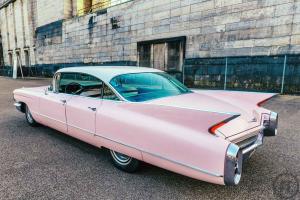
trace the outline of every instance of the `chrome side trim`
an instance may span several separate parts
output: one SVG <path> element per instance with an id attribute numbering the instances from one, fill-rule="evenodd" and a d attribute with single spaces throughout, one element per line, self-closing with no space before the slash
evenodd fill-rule
<path id="1" fill-rule="evenodd" d="M 95 137 L 95 133 L 94 133 L 90 131 L 79 127 L 74 125 L 67 124 L 67 126 L 70 126 L 77 129 L 85 132 L 91 135 L 94 135 Z"/>
<path id="2" fill-rule="evenodd" d="M 89 134 L 93 135 L 96 137 L 98 137 L 111 141 L 127 147 L 140 151 L 144 153 L 149 154 L 156 157 L 173 163 L 181 166 L 186 167 L 205 174 L 216 177 L 223 177 L 223 175 L 218 173 L 207 171 L 209 170 L 202 169 L 195 166 L 186 164 L 172 159 L 166 157 L 161 155 L 144 150 L 134 146 L 125 144 L 125 143 L 108 138 L 89 131 L 73 125 L 68 125 L 67 123 L 67 126 L 70 126 L 88 133 Z M 54 119 L 50 117 L 43 115 L 40 114 L 40 115 L 49 119 L 51 119 L 61 123 L 66 124 L 66 123 L 59 120 Z"/>
<path id="3" fill-rule="evenodd" d="M 223 177 L 223 175 L 213 172 L 211 172 L 207 170 L 202 169 L 192 165 L 185 164 L 181 162 L 174 160 L 158 154 L 152 153 L 142 149 L 129 145 L 128 145 L 124 143 L 119 141 L 113 140 L 109 138 L 95 134 L 96 137 L 98 137 L 114 142 L 127 147 L 135 149 L 144 153 L 149 154 L 153 156 L 157 157 L 161 159 L 166 160 L 175 164 L 181 165 L 181 166 L 185 167 L 190 168 L 201 173 L 204 173 L 211 176 L 219 177 Z"/>
<path id="4" fill-rule="evenodd" d="M 154 105 L 168 107 L 174 108 L 185 109 L 199 111 L 206 112 L 215 113 L 229 115 L 234 115 L 238 116 L 242 115 L 240 113 L 228 112 L 224 112 L 212 110 L 208 110 L 202 109 L 192 108 L 180 106 L 166 105 L 162 104 L 158 104 L 144 103 L 139 103 L 141 104 L 148 105 L 146 104 L 150 105 Z M 135 104 L 137 102 L 128 102 L 131 103 Z"/>
<path id="5" fill-rule="evenodd" d="M 55 119 L 51 117 L 41 114 L 37 114 L 39 115 L 46 118 L 53 120 L 57 122 L 59 122 L 63 124 L 65 124 L 67 123 L 60 120 Z"/>

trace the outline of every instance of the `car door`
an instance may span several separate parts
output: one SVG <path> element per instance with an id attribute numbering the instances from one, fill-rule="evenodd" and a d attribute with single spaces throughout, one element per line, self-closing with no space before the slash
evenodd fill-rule
<path id="1" fill-rule="evenodd" d="M 41 120 L 41 122 L 45 125 L 55 129 L 62 132 L 67 133 L 67 127 L 65 111 L 66 107 L 66 103 L 72 97 L 64 93 L 59 93 L 58 88 L 60 82 L 61 74 L 59 73 L 54 76 L 53 83 L 53 87 L 52 91 L 46 91 L 41 95 L 39 103 L 39 112 Z"/>
<path id="2" fill-rule="evenodd" d="M 66 107 L 66 113 L 68 129 L 68 134 L 74 137 L 96 146 L 99 146 L 95 140 L 94 137 L 95 132 L 95 128 L 96 114 L 100 107 L 102 102 L 101 98 L 102 94 L 102 81 L 90 75 L 80 73 L 76 73 L 76 80 L 72 83 L 80 85 L 81 90 L 75 94 L 72 94 L 72 98 L 67 102 Z"/>

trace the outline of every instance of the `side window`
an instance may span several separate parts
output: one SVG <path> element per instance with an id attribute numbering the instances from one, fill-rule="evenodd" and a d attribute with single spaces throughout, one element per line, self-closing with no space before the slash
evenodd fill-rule
<path id="1" fill-rule="evenodd" d="M 103 94 L 102 98 L 106 100 L 113 100 L 117 101 L 120 100 L 117 96 L 112 90 L 113 89 L 109 88 L 106 84 L 103 84 Z"/>
<path id="2" fill-rule="evenodd" d="M 101 95 L 102 81 L 90 75 L 78 73 L 62 73 L 61 76 L 59 84 L 59 92 L 62 93 L 77 95 L 88 97 L 101 98 Z"/>

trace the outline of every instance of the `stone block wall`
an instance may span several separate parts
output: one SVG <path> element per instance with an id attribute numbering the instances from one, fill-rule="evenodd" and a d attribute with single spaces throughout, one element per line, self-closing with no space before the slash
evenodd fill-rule
<path id="1" fill-rule="evenodd" d="M 137 62 L 137 42 L 149 40 L 182 36 L 187 36 L 186 53 L 186 58 L 198 58 L 236 56 L 247 56 L 293 54 L 300 52 L 300 1 L 286 0 L 279 1 L 269 0 L 235 0 L 231 1 L 219 0 L 155 0 L 151 1 L 141 0 L 135 0 L 107 9 L 107 14 L 100 14 L 94 13 L 80 17 L 76 17 L 63 22 L 63 32 L 61 45 L 40 46 L 40 53 L 44 58 L 39 59 L 42 63 L 49 62 L 55 63 L 65 61 L 62 63 L 96 63 L 129 60 Z M 120 29 L 113 29 L 110 22 L 112 17 L 118 17 Z M 47 56 L 53 58 L 48 60 Z"/>
<path id="2" fill-rule="evenodd" d="M 36 0 L 19 0 L 17 1 L 12 1 L 4 6 L 0 8 L 0 27 L 2 39 L 3 56 L 4 62 L 4 67 L 10 68 L 10 72 L 12 65 L 18 54 L 20 62 L 17 64 L 24 68 L 26 64 L 31 65 L 36 65 L 35 60 L 34 41 L 35 43 L 34 35 L 36 24 Z M 29 56 L 27 60 L 26 54 Z"/>
<path id="3" fill-rule="evenodd" d="M 37 27 L 43 26 L 50 23 L 60 20 L 64 19 L 65 11 L 67 14 L 67 9 L 64 8 L 64 4 L 65 0 L 50 0 L 52 1 L 46 0 L 38 0 L 37 3 Z"/>

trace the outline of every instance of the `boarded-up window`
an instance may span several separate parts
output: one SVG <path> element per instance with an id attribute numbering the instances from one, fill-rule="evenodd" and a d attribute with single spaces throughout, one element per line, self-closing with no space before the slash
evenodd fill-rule
<path id="1" fill-rule="evenodd" d="M 153 68 L 166 71 L 166 65 L 165 67 L 166 62 L 165 57 L 166 44 L 165 43 L 161 43 L 159 44 L 154 44 L 153 47 Z"/>
<path id="2" fill-rule="evenodd" d="M 185 37 L 180 37 L 178 38 L 174 38 L 166 39 L 151 41 L 139 42 L 138 44 L 139 66 L 146 67 L 150 67 L 162 70 L 167 72 L 175 77 L 182 82 L 183 78 L 182 67 L 183 63 L 185 47 Z"/>
<path id="3" fill-rule="evenodd" d="M 139 46 L 139 50 L 138 48 L 139 54 L 139 66 L 147 67 L 151 67 L 151 44 L 147 44 Z"/>

